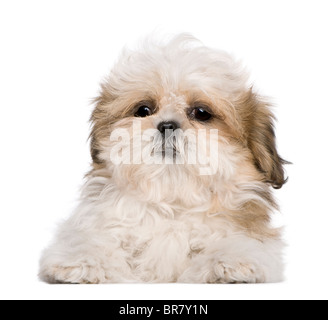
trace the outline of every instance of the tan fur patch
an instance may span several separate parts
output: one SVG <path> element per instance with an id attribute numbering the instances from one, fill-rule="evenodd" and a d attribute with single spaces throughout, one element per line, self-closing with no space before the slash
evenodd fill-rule
<path id="1" fill-rule="evenodd" d="M 283 165 L 288 163 L 280 157 L 277 151 L 276 144 L 276 140 L 274 130 L 274 121 L 275 119 L 270 109 L 270 105 L 265 102 L 250 90 L 241 96 L 239 100 L 236 104 L 236 108 L 240 117 L 244 131 L 244 137 L 247 142 L 247 146 L 251 151 L 253 155 L 253 161 L 259 171 L 264 174 L 267 182 L 271 184 L 275 188 L 281 188 L 286 182 L 284 175 Z"/>

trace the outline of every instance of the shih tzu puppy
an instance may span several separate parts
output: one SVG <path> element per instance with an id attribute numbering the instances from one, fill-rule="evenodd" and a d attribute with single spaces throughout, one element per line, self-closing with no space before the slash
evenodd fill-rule
<path id="1" fill-rule="evenodd" d="M 165 42 L 146 40 L 137 51 L 125 50 L 102 86 L 92 114 L 91 151 L 93 162 L 82 193 L 80 204 L 74 213 L 59 229 L 54 242 L 43 254 L 40 263 L 40 279 L 50 283 L 184 282 L 189 283 L 249 283 L 280 282 L 283 276 L 281 231 L 270 226 L 270 216 L 277 208 L 271 188 L 281 188 L 286 181 L 283 166 L 286 162 L 277 153 L 274 129 L 274 117 L 267 101 L 256 94 L 248 84 L 248 75 L 238 62 L 226 53 L 208 48 L 189 35 L 179 35 Z"/>

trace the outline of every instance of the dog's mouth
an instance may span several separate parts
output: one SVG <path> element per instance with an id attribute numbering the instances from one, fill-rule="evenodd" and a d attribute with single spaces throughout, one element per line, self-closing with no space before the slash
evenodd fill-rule
<path id="1" fill-rule="evenodd" d="M 164 142 L 161 145 L 157 146 L 154 147 L 152 151 L 152 156 L 154 156 L 162 159 L 163 161 L 164 159 L 163 163 L 172 162 L 173 159 L 175 164 L 178 161 L 176 161 L 178 158 L 179 160 L 182 155 L 178 148 L 173 144 L 168 144 Z"/>
<path id="2" fill-rule="evenodd" d="M 179 152 L 176 147 L 167 147 L 163 146 L 162 149 L 162 156 L 164 157 L 168 156 L 166 157 L 176 157 Z"/>
<path id="3" fill-rule="evenodd" d="M 164 144 L 159 148 L 154 148 L 152 152 L 152 155 L 156 155 L 164 157 L 162 158 L 169 157 L 175 157 L 179 154 L 180 154 L 179 150 L 174 146 L 165 146 L 165 144 Z"/>
<path id="4" fill-rule="evenodd" d="M 169 135 L 167 134 L 164 136 L 158 132 L 159 134 L 155 135 L 151 147 L 151 156 L 155 158 L 156 163 L 161 164 L 178 164 L 183 163 L 185 155 L 185 140 L 184 136 L 182 132 L 175 132 Z"/>

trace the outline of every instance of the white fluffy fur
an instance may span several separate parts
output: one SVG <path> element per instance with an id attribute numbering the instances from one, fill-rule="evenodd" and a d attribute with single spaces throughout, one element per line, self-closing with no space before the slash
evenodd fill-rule
<path id="1" fill-rule="evenodd" d="M 106 161 L 106 168 L 91 173 L 83 190 L 81 203 L 72 216 L 59 228 L 55 241 L 44 253 L 41 260 L 40 277 L 47 282 L 78 283 L 151 282 L 232 283 L 278 282 L 282 280 L 282 265 L 281 261 L 282 243 L 278 238 L 254 238 L 234 225 L 225 214 L 251 200 L 263 202 L 270 210 L 270 204 L 260 197 L 256 190 L 268 190 L 268 185 L 241 171 L 241 167 L 245 166 L 244 155 L 222 138 L 220 142 L 220 160 L 218 173 L 214 176 L 199 177 L 195 166 L 163 165 L 140 165 L 132 170 L 128 164 L 115 166 L 109 161 L 110 141 L 104 142 L 101 158 Z M 136 52 L 126 51 L 114 68 L 105 86 L 114 97 L 126 98 L 132 93 L 159 88 L 164 91 L 162 118 L 171 118 L 173 113 L 182 123 L 186 121 L 173 107 L 186 102 L 171 94 L 181 87 L 196 88 L 207 94 L 211 91 L 219 91 L 222 98 L 230 99 L 245 89 L 248 76 L 229 55 L 190 43 L 190 37 L 182 36 L 174 39 L 166 46 L 146 42 L 143 49 Z M 222 209 L 218 212 L 211 212 L 213 192 L 218 195 L 217 199 Z M 114 102 L 112 106 L 113 112 L 121 107 Z"/>

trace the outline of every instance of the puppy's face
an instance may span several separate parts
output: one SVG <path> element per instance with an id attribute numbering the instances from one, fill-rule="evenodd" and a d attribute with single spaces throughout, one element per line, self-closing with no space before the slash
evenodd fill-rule
<path id="1" fill-rule="evenodd" d="M 236 179 L 236 174 L 245 168 L 244 174 L 252 174 L 258 179 L 266 182 L 277 188 L 281 187 L 285 181 L 282 166 L 283 162 L 276 150 L 273 126 L 273 117 L 267 104 L 261 101 L 247 86 L 247 75 L 229 55 L 203 47 L 189 37 L 179 36 L 166 45 L 153 45 L 136 52 L 125 52 L 112 71 L 107 81 L 102 86 L 102 91 L 92 116 L 93 128 L 91 135 L 91 150 L 95 169 L 104 168 L 119 181 L 129 182 L 130 186 L 144 186 L 148 191 L 150 181 L 159 180 L 170 189 L 172 185 L 188 183 L 211 188 L 215 183 Z"/>

